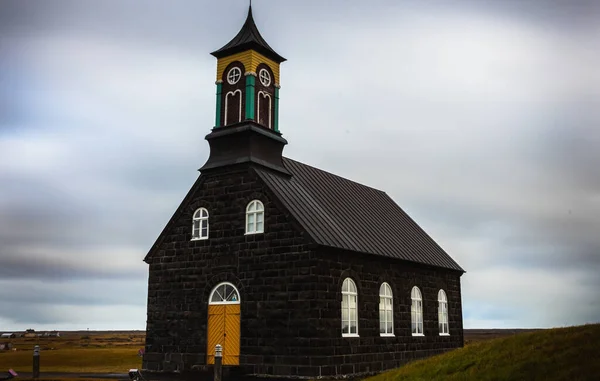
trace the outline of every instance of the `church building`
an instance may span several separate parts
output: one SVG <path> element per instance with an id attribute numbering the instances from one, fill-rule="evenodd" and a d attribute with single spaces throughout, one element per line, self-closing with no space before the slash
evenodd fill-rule
<path id="1" fill-rule="evenodd" d="M 206 137 L 211 152 L 199 176 L 143 260 L 149 265 L 146 343 L 142 370 L 148 375 L 191 374 L 211 371 L 217 343 L 223 346 L 223 363 L 228 372 L 242 376 L 312 379 L 345 377 L 379 372 L 463 346 L 463 328 L 460 280 L 464 270 L 413 220 L 386 193 L 283 156 L 285 126 L 279 126 L 280 64 L 286 60 L 272 49 L 257 30 L 250 7 L 246 21 L 237 35 L 227 44 L 211 54 L 217 59 L 215 125 Z"/>

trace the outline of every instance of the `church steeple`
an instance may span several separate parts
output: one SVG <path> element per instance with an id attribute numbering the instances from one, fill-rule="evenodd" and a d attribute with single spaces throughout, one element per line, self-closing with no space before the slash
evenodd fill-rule
<path id="1" fill-rule="evenodd" d="M 264 39 L 260 33 L 254 21 L 252 13 L 252 8 L 250 5 L 248 12 L 247 19 L 238 33 L 231 41 L 221 48 L 211 53 L 211 54 L 217 58 L 222 58 L 243 51 L 252 49 L 271 59 L 279 64 L 287 60 L 272 49 Z"/>
<path id="2" fill-rule="evenodd" d="M 290 175 L 282 162 L 282 151 L 287 142 L 281 135 L 278 124 L 280 77 L 280 64 L 286 60 L 273 50 L 260 34 L 254 20 L 250 5 L 247 18 L 238 34 L 222 48 L 211 53 L 217 60 L 217 86 L 215 126 L 212 131 L 206 138 L 210 145 L 210 156 L 200 171 L 203 173 L 246 164 L 256 165 L 276 171 L 281 174 Z"/>
<path id="3" fill-rule="evenodd" d="M 278 120 L 280 77 L 280 64 L 286 60 L 272 49 L 262 36 L 256 26 L 250 5 L 246 20 L 239 32 L 234 38 L 221 48 L 211 53 L 217 60 L 217 100 L 215 127 L 222 127 L 246 121 L 253 121 L 264 127 L 279 132 Z"/>

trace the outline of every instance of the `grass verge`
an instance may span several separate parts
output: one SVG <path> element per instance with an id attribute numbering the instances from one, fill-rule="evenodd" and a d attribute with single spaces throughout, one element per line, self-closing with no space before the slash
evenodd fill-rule
<path id="1" fill-rule="evenodd" d="M 529 381 L 542 380 L 546 381 L 579 380 L 600 380 L 600 324 L 544 330 L 537 332 L 519 334 L 509 337 L 480 342 L 440 355 L 408 364 L 398 369 L 369 378 L 364 381 L 425 381 L 443 380 L 456 381 L 525 380 Z"/>

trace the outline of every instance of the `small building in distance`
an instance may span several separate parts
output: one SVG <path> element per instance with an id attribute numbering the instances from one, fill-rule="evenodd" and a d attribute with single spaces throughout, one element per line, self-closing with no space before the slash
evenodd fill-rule
<path id="1" fill-rule="evenodd" d="M 2 333 L 0 336 L 0 338 L 4 338 L 2 339 L 9 338 L 15 338 L 16 336 L 16 334 L 12 333 Z"/>

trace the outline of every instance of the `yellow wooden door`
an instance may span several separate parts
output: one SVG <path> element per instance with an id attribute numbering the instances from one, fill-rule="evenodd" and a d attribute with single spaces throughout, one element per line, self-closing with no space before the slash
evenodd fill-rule
<path id="1" fill-rule="evenodd" d="M 224 334 L 225 344 L 223 347 L 223 365 L 239 365 L 240 343 L 240 304 L 233 304 L 231 305 L 226 305 L 225 314 L 225 336 Z"/>
<path id="2" fill-rule="evenodd" d="M 219 344 L 223 345 L 223 340 L 225 328 L 225 305 L 208 305 L 208 319 L 207 352 L 207 364 L 214 364 L 215 345 Z"/>
<path id="3" fill-rule="evenodd" d="M 207 364 L 214 364 L 215 345 L 220 344 L 223 348 L 223 356 L 222 365 L 239 365 L 240 341 L 240 304 L 232 304 L 230 305 L 209 305 L 208 310 Z"/>

